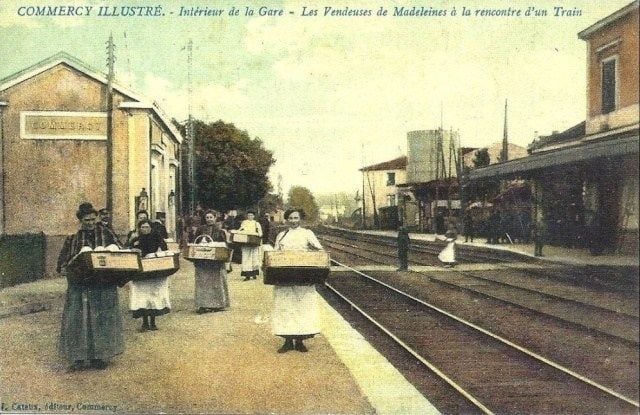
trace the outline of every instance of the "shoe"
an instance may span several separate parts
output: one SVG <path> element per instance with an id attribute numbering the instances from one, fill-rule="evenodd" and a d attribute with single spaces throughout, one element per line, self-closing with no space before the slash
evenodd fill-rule
<path id="1" fill-rule="evenodd" d="M 148 331 L 150 328 L 148 324 L 144 323 L 143 323 L 139 331 L 141 332 Z"/>
<path id="2" fill-rule="evenodd" d="M 67 371 L 70 372 L 74 372 L 82 370 L 84 367 L 84 362 L 81 360 L 77 360 L 79 361 L 76 361 L 72 364 L 69 367 Z"/>
<path id="3" fill-rule="evenodd" d="M 245 277 L 243 281 L 248 281 L 252 279 L 250 278 L 252 277 L 248 276 L 246 277 Z"/>
<path id="4" fill-rule="evenodd" d="M 277 350 L 277 353 L 284 353 L 286 352 L 294 349 L 294 345 L 292 340 L 291 339 L 287 339 L 283 345 Z"/>
<path id="5" fill-rule="evenodd" d="M 108 364 L 104 360 L 98 359 L 95 359 L 91 360 L 91 367 L 96 369 L 101 370 L 106 369 L 106 368 Z"/>
<path id="6" fill-rule="evenodd" d="M 302 353 L 308 352 L 308 350 L 306 346 L 304 344 L 302 340 L 297 340 L 295 343 L 295 349 L 300 352 L 304 352 Z"/>
<path id="7" fill-rule="evenodd" d="M 157 331 L 158 329 L 158 327 L 154 324 L 152 325 L 150 325 L 149 330 L 153 331 Z"/>

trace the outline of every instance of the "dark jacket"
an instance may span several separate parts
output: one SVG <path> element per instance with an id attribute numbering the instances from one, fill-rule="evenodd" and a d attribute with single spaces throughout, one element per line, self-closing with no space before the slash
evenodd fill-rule
<path id="1" fill-rule="evenodd" d="M 196 238 L 201 235 L 207 235 L 211 237 L 213 241 L 220 242 L 225 242 L 225 236 L 224 232 L 215 225 L 201 225 L 197 230 L 195 236 Z"/>
<path id="2" fill-rule="evenodd" d="M 80 230 L 74 234 L 67 237 L 58 258 L 56 271 L 59 272 L 68 265 L 69 261 L 85 246 L 91 247 L 93 249 L 97 246 L 107 246 L 115 243 L 118 247 L 122 247 L 117 237 L 110 228 L 100 226 L 96 226 L 94 230 L 90 231 L 86 230 Z"/>
<path id="3" fill-rule="evenodd" d="M 141 249 L 141 255 L 144 256 L 150 253 L 157 252 L 159 248 L 165 252 L 168 248 L 166 243 L 162 237 L 156 233 L 152 231 L 151 233 L 145 235 L 145 234 L 135 237 L 130 241 L 129 246 L 131 248 Z"/>

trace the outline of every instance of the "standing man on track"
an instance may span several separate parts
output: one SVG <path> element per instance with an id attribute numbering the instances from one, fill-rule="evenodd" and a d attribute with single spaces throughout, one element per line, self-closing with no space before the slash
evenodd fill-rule
<path id="1" fill-rule="evenodd" d="M 399 266 L 398 271 L 408 271 L 408 253 L 410 245 L 410 239 L 407 227 L 403 225 L 401 225 L 398 232 L 397 243 L 398 252 Z"/>

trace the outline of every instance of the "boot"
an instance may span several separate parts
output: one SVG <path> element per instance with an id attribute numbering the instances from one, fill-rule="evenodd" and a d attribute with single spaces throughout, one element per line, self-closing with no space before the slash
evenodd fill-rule
<path id="1" fill-rule="evenodd" d="M 149 330 L 150 327 L 149 326 L 148 318 L 147 316 L 143 316 L 143 322 L 141 327 L 140 330 L 141 331 L 143 332 Z"/>
<path id="2" fill-rule="evenodd" d="M 81 370 L 84 368 L 84 361 L 80 360 L 76 360 L 73 364 L 72 363 L 68 369 L 68 372 L 73 372 Z"/>
<path id="3" fill-rule="evenodd" d="M 295 342 L 295 349 L 301 352 L 308 352 L 308 350 L 306 346 L 304 344 L 302 339 L 297 339 Z"/>
<path id="4" fill-rule="evenodd" d="M 286 352 L 294 349 L 294 344 L 292 339 L 290 338 L 286 338 L 284 344 L 276 351 L 279 353 L 284 353 Z"/>
<path id="5" fill-rule="evenodd" d="M 106 369 L 108 363 L 101 359 L 92 359 L 91 362 L 91 367 L 101 370 Z"/>

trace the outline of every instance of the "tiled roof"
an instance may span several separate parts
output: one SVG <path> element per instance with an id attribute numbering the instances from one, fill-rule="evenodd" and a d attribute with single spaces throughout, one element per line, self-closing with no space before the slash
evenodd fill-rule
<path id="1" fill-rule="evenodd" d="M 65 52 L 59 52 L 23 70 L 13 74 L 0 80 L 0 92 L 5 90 L 35 76 L 52 68 L 60 64 L 64 64 L 104 84 L 108 82 L 106 75 L 97 70 L 92 68 L 82 61 L 75 57 Z M 146 108 L 152 110 L 171 132 L 180 144 L 183 138 L 170 119 L 159 107 L 156 103 L 124 86 L 114 82 L 112 85 L 114 89 L 133 101 L 123 103 L 122 107 L 133 107 Z"/>
<path id="2" fill-rule="evenodd" d="M 368 171 L 389 170 L 399 170 L 406 169 L 407 163 L 407 156 L 402 156 L 395 159 L 361 168 L 359 171 Z"/>

